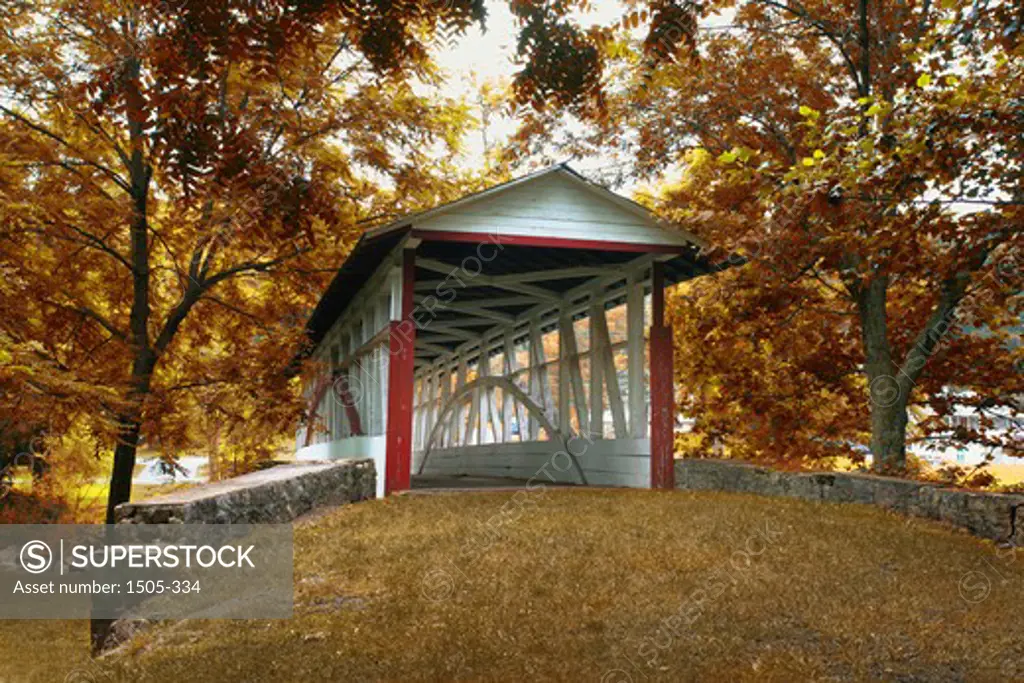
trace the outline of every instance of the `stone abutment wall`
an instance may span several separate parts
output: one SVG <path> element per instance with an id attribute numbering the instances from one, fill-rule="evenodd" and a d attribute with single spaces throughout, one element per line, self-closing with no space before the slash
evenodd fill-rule
<path id="1" fill-rule="evenodd" d="M 160 524 L 177 523 L 200 524 L 204 523 L 221 524 L 286 523 L 318 507 L 359 501 L 375 497 L 376 475 L 373 461 L 369 459 L 328 462 L 312 462 L 281 465 L 222 481 L 139 502 L 120 505 L 116 510 L 118 523 L 141 523 Z"/>
<path id="2" fill-rule="evenodd" d="M 979 537 L 1024 547 L 1024 496 L 961 490 L 918 481 L 856 473 L 824 472 L 786 472 L 736 461 L 705 459 L 684 459 L 676 462 L 676 488 L 687 490 L 712 490 L 751 493 L 833 503 L 854 503 L 874 505 L 900 513 L 944 522 L 962 528 Z"/>

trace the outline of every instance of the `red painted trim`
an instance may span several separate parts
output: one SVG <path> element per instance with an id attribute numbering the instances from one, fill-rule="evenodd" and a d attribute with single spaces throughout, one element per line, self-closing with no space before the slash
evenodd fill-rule
<path id="1" fill-rule="evenodd" d="M 415 325 L 412 320 L 415 266 L 413 250 L 404 250 L 402 264 L 402 309 L 401 321 L 391 321 L 389 335 L 388 414 L 386 442 L 385 494 L 409 489 L 411 484 L 412 437 L 413 431 L 413 390 Z"/>
<path id="2" fill-rule="evenodd" d="M 674 418 L 675 412 L 673 378 L 673 348 L 671 327 L 651 327 L 650 336 L 650 376 L 651 416 L 650 434 L 651 450 L 651 487 L 657 489 L 674 489 Z"/>
<path id="3" fill-rule="evenodd" d="M 674 422 L 675 414 L 673 378 L 674 374 L 672 329 L 664 324 L 664 277 L 661 263 L 654 263 L 652 270 L 652 325 L 650 331 L 650 389 L 651 411 L 650 437 L 651 449 L 651 487 L 655 489 L 673 489 L 675 484 L 674 469 Z"/>
<path id="4" fill-rule="evenodd" d="M 691 248 L 687 246 L 638 243 L 615 241 L 585 240 L 534 236 L 498 235 L 493 233 L 444 231 L 427 231 L 413 229 L 410 236 L 426 241 L 438 241 L 459 242 L 517 246 L 562 248 L 571 249 L 586 249 L 606 251 L 648 253 L 684 253 Z"/>
<path id="5" fill-rule="evenodd" d="M 665 291 L 664 264 L 661 262 L 654 262 L 651 267 L 652 293 L 652 327 L 663 327 L 665 323 L 664 315 Z"/>

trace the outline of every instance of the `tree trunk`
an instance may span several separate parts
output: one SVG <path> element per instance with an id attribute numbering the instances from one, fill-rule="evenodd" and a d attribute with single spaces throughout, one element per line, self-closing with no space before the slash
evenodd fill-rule
<path id="1" fill-rule="evenodd" d="M 112 525 L 115 521 L 115 511 L 117 506 L 130 501 L 137 448 L 141 430 L 143 400 L 150 390 L 152 374 L 156 363 L 156 357 L 148 348 L 136 354 L 132 367 L 132 388 L 129 398 L 134 402 L 133 413 L 119 417 L 120 431 L 114 453 L 114 460 L 110 480 L 105 522 Z M 104 618 L 91 618 L 90 623 L 90 638 L 92 653 L 97 656 L 110 646 L 110 641 L 115 620 Z"/>
<path id="2" fill-rule="evenodd" d="M 872 435 L 870 448 L 873 456 L 873 469 L 878 472 L 900 472 L 906 468 L 906 429 L 908 422 L 907 402 L 905 394 L 890 389 L 876 390 L 889 384 L 890 377 L 881 376 L 881 383 L 877 383 L 871 393 L 871 427 Z M 890 397 L 894 401 L 890 404 L 886 399 Z"/>
<path id="3" fill-rule="evenodd" d="M 125 60 L 125 92 L 127 108 L 127 122 L 131 144 L 131 155 L 127 162 L 133 211 L 129 226 L 132 279 L 132 305 L 130 313 L 130 339 L 134 354 L 128 398 L 131 406 L 126 415 L 119 416 L 119 431 L 110 481 L 105 522 L 113 525 L 116 506 L 130 501 L 136 454 L 141 427 L 144 401 L 150 390 L 151 377 L 156 363 L 156 355 L 151 347 L 148 329 L 150 315 L 149 294 L 150 269 L 148 239 L 148 192 L 152 171 L 144 157 L 144 143 L 145 102 L 141 88 L 141 62 L 134 54 Z M 114 622 L 109 619 L 92 618 L 90 624 L 92 652 L 96 654 L 105 649 Z"/>
<path id="4" fill-rule="evenodd" d="M 115 449 L 105 523 L 113 524 L 115 507 L 130 500 L 132 478 L 142 419 L 143 403 L 149 392 L 152 374 L 156 363 L 156 354 L 150 344 L 148 327 L 150 316 L 149 292 L 150 288 L 150 269 L 148 239 L 148 192 L 152 169 L 147 166 L 143 153 L 144 143 L 144 100 L 140 86 L 141 64 L 137 57 L 131 56 L 125 61 L 127 118 L 132 150 L 128 165 L 131 181 L 130 193 L 134 210 L 129 224 L 130 240 L 130 259 L 132 270 L 132 304 L 129 321 L 131 342 L 134 356 L 131 368 L 130 390 L 127 397 L 131 406 L 126 415 L 120 416 L 118 442 Z"/>
<path id="5" fill-rule="evenodd" d="M 90 620 L 90 648 L 92 656 L 97 656 L 103 653 L 107 648 L 106 644 L 112 632 L 114 621 L 113 619 L 98 619 L 94 618 Z"/>
<path id="6" fill-rule="evenodd" d="M 887 334 L 887 321 L 886 308 L 888 276 L 877 275 L 860 288 L 857 300 L 865 357 L 865 370 L 871 407 L 871 430 L 872 434 L 870 447 L 873 458 L 873 468 L 877 471 L 893 472 L 905 469 L 906 459 L 905 437 L 908 419 L 907 408 L 911 386 L 906 375 L 894 366 Z"/>
<path id="7" fill-rule="evenodd" d="M 122 427 L 114 453 L 114 458 L 109 487 L 105 523 L 111 524 L 115 523 L 115 510 L 118 505 L 130 501 L 132 488 L 132 481 L 140 430 L 140 420 L 122 416 L 119 420 Z M 97 656 L 109 648 L 115 620 L 107 618 L 94 618 L 90 618 L 90 642 L 92 655 Z"/>
<path id="8" fill-rule="evenodd" d="M 136 454 L 140 432 L 140 421 L 129 418 L 123 418 L 122 424 L 123 428 L 114 452 L 114 460 L 110 480 L 105 523 L 112 525 L 115 521 L 115 508 L 120 504 L 129 502 L 131 496 L 133 472 L 136 462 Z"/>
<path id="9" fill-rule="evenodd" d="M 119 504 L 129 502 L 132 488 L 132 478 L 141 428 L 144 398 L 150 393 L 152 375 L 156 365 L 156 355 L 148 348 L 137 353 L 132 366 L 132 388 L 128 397 L 132 404 L 132 409 L 125 415 L 119 417 L 120 430 L 114 453 L 114 461 L 110 480 L 106 516 L 106 524 L 113 524 L 115 508 Z"/>

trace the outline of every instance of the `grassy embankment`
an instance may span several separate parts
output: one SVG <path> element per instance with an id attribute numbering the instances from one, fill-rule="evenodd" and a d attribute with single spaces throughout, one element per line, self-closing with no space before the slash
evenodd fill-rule
<path id="1" fill-rule="evenodd" d="M 825 505 L 733 494 L 607 490 L 559 490 L 517 498 L 526 503 L 502 518 L 501 509 L 513 494 L 410 495 L 341 508 L 299 523 L 296 532 L 295 617 L 283 621 L 195 622 L 162 626 L 138 638 L 128 649 L 89 665 L 84 622 L 0 622 L 0 681 L 92 681 L 525 680 L 645 681 L 650 680 L 1011 680 L 1024 678 L 1024 557 L 930 522 L 910 521 L 870 507 Z M 502 522 L 492 536 L 483 531 L 491 519 Z"/>

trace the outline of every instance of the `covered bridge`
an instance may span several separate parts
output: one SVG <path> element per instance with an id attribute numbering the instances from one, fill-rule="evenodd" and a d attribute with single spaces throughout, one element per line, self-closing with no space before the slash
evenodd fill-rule
<path id="1" fill-rule="evenodd" d="M 664 286 L 710 272 L 712 268 L 701 256 L 702 240 L 661 222 L 645 208 L 586 179 L 565 165 L 558 165 L 372 230 L 362 237 L 319 302 L 307 325 L 323 373 L 306 389 L 311 417 L 297 432 L 298 459 L 374 458 L 378 473 L 378 495 L 410 488 L 411 478 L 421 475 L 497 476 L 536 481 L 636 487 L 673 486 L 673 430 L 672 335 L 664 320 Z"/>

